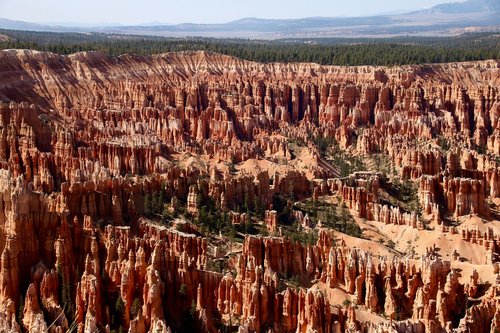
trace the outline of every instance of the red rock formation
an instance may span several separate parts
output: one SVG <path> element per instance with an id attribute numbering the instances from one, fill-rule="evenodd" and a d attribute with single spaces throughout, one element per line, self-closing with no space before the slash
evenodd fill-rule
<path id="1" fill-rule="evenodd" d="M 271 211 L 266 210 L 265 213 L 265 223 L 267 228 L 269 232 L 274 233 L 277 231 L 277 224 L 278 226 L 277 219 L 277 213 L 275 210 L 271 210 Z"/>
<path id="2" fill-rule="evenodd" d="M 55 270 L 51 270 L 50 272 L 44 272 L 43 278 L 40 284 L 40 298 L 44 309 L 48 312 L 49 316 L 48 322 L 53 323 L 53 327 L 60 327 L 61 330 L 68 330 L 69 324 L 63 309 L 59 302 L 59 276 Z"/>
<path id="3" fill-rule="evenodd" d="M 491 61 L 474 63 L 395 67 L 331 67 L 308 64 L 258 64 L 206 52 L 176 53 L 141 57 L 124 55 L 113 59 L 94 52 L 66 56 L 32 51 L 0 51 L 0 99 L 0 125 L 0 331 L 45 331 L 50 323 L 54 332 L 67 330 L 74 318 L 80 332 L 124 328 L 132 332 L 164 332 L 181 327 L 188 313 L 196 331 L 213 331 L 236 321 L 242 331 L 306 332 L 375 331 L 449 331 L 459 325 L 456 314 L 465 311 L 465 297 L 478 296 L 478 280 L 475 274 L 465 288 L 448 262 L 430 255 L 418 262 L 407 259 L 379 257 L 336 240 L 328 231 L 320 230 L 317 244 L 305 246 L 280 237 L 246 237 L 241 252 L 228 253 L 223 273 L 207 272 L 212 236 L 204 239 L 197 228 L 185 223 L 177 231 L 142 218 L 145 194 L 161 193 L 160 216 L 165 202 L 186 204 L 188 212 L 196 217 L 202 204 L 212 199 L 216 208 L 228 213 L 235 225 L 248 219 L 247 214 L 230 212 L 257 202 L 267 210 L 279 194 L 295 200 L 336 193 L 356 216 L 384 223 L 422 228 L 414 212 L 387 205 L 381 196 L 385 190 L 381 174 L 355 173 L 349 179 L 338 179 L 340 172 L 326 162 L 310 141 L 320 137 L 336 140 L 341 148 L 361 158 L 379 152 L 402 178 L 419 182 L 419 197 L 425 213 L 441 224 L 442 217 L 458 217 L 470 214 L 491 217 L 487 200 L 500 196 L 498 112 L 498 63 Z M 458 329 L 481 332 L 500 327 L 496 295 L 488 295 L 469 308 Z M 463 238 L 498 253 L 498 236 L 463 230 Z M 340 287 L 356 303 L 346 309 L 331 303 L 327 294 Z M 391 320 L 379 324 L 357 319 L 355 305 Z M 311 234 L 316 228 L 309 215 L 295 210 L 291 215 Z M 266 210 L 264 224 L 271 233 L 278 231 L 278 211 Z M 15 321 L 22 294 L 25 303 L 22 322 Z M 303 166 L 298 164 L 300 149 L 305 149 Z M 453 147 L 446 153 L 446 143 Z"/>
<path id="4" fill-rule="evenodd" d="M 372 216 L 369 216 L 369 219 L 387 224 L 406 225 L 411 227 L 416 228 L 422 229 L 422 225 L 418 221 L 416 213 L 414 212 L 405 213 L 401 211 L 399 207 L 390 207 L 386 205 L 373 204 Z"/>
<path id="5" fill-rule="evenodd" d="M 34 285 L 31 283 L 27 290 L 23 312 L 23 324 L 26 329 L 30 332 L 47 332 L 47 325 L 45 322 L 44 317 L 39 304 L 38 300 L 38 296 Z"/>

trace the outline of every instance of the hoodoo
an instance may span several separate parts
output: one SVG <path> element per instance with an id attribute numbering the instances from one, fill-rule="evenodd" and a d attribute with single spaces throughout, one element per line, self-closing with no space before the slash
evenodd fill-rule
<path id="1" fill-rule="evenodd" d="M 147 56 L 107 56 L 91 51 L 66 56 L 27 50 L 5 50 L 0 52 L 0 332 L 13 332 L 494 332 L 500 329 L 500 278 L 499 274 L 500 234 L 500 65 L 497 61 L 382 67 L 341 67 L 302 63 L 257 63 L 208 52 L 184 52 Z"/>

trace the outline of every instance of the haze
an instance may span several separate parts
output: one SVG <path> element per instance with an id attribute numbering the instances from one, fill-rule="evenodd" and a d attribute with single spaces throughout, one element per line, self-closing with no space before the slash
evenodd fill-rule
<path id="1" fill-rule="evenodd" d="M 364 16 L 422 9 L 441 3 L 450 2 L 446 0 L 398 0 L 378 1 L 368 0 L 334 1 L 329 0 L 313 1 L 294 0 L 282 1 L 258 0 L 251 1 L 217 0 L 208 1 L 196 0 L 168 1 L 164 0 L 145 0 L 141 1 L 127 0 L 89 0 L 85 1 L 49 0 L 0 0 L 0 17 L 9 19 L 42 23 L 47 23 L 112 24 L 122 24 L 126 25 L 154 23 L 222 23 L 246 17 L 273 18 L 279 19 L 312 17 L 317 16 L 331 17 L 346 16 Z"/>

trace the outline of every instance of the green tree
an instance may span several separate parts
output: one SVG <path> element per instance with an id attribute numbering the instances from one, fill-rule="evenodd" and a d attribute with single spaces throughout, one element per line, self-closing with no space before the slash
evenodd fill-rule
<path id="1" fill-rule="evenodd" d="M 151 194 L 149 192 L 145 194 L 144 199 L 144 213 L 146 216 L 150 216 L 151 215 L 153 211 L 152 200 Z"/>
<path id="2" fill-rule="evenodd" d="M 152 209 L 152 213 L 157 214 L 161 212 L 160 209 L 160 204 L 161 206 L 160 200 L 160 196 L 158 191 L 154 191 L 152 197 L 152 204 L 151 202 Z"/>
<path id="3" fill-rule="evenodd" d="M 136 297 L 132 303 L 130 312 L 131 316 L 131 318 L 136 318 L 142 306 L 140 299 Z"/>
<path id="4" fill-rule="evenodd" d="M 21 324 L 24 316 L 24 298 L 22 294 L 21 293 L 20 297 L 18 309 L 17 314 L 17 322 Z"/>
<path id="5" fill-rule="evenodd" d="M 124 303 L 119 294 L 115 303 L 112 321 L 114 322 L 112 323 L 114 327 L 119 327 L 121 326 L 125 307 Z"/>
<path id="6" fill-rule="evenodd" d="M 187 294 L 187 285 L 183 284 L 182 283 L 179 290 L 179 294 L 182 296 L 186 296 Z"/>
<path id="7" fill-rule="evenodd" d="M 253 204 L 255 216 L 260 219 L 263 219 L 265 214 L 265 209 L 263 204 L 259 198 L 255 197 L 254 200 L 254 204 Z"/>
<path id="8" fill-rule="evenodd" d="M 64 310 L 66 317 L 70 322 L 73 317 L 74 309 L 72 300 L 71 291 L 71 286 L 69 282 L 66 278 L 64 272 L 62 271 L 62 267 L 58 266 L 57 268 L 59 283 L 59 296 L 61 300 Z"/>

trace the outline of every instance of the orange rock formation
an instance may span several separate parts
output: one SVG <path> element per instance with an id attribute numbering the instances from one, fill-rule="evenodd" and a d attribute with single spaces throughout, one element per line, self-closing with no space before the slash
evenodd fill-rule
<path id="1" fill-rule="evenodd" d="M 74 324 L 79 332 L 107 331 L 119 325 L 131 332 L 169 332 L 191 322 L 193 330 L 216 332 L 225 326 L 244 332 L 486 332 L 500 329 L 499 283 L 497 279 L 484 293 L 477 270 L 464 277 L 449 260 L 431 252 L 416 260 L 392 252 L 390 256 L 356 246 L 351 238 L 308 223 L 308 216 L 296 214 L 302 229 L 320 228 L 318 242 L 304 246 L 281 235 L 279 215 L 272 203 L 276 194 L 293 195 L 294 200 L 337 194 L 357 218 L 421 232 L 425 227 L 417 212 L 387 202 L 383 188 L 390 188 L 386 176 L 371 172 L 340 177 L 339 171 L 328 165 L 311 142 L 313 137 L 329 138 L 357 156 L 383 155 L 402 180 L 415 181 L 422 213 L 434 225 L 448 226 L 447 219 L 473 215 L 495 221 L 495 203 L 500 196 L 500 69 L 497 61 L 387 68 L 379 67 L 339 67 L 310 64 L 261 64 L 205 52 L 174 53 L 154 56 L 122 56 L 113 58 L 91 52 L 63 56 L 27 50 L 0 50 L 0 332 L 64 332 Z M 175 230 L 145 220 L 145 195 L 164 190 L 165 202 L 184 202 L 188 213 L 199 215 L 199 201 L 213 200 L 218 210 L 229 211 L 235 225 L 247 220 L 243 205 L 262 204 L 264 225 L 272 237 L 246 236 L 240 251 L 229 252 L 228 266 L 220 272 L 208 269 L 215 255 L 208 238 L 188 224 Z M 498 234 L 462 229 L 462 239 L 498 255 Z M 305 142 L 307 159 L 297 155 L 292 143 Z"/>

